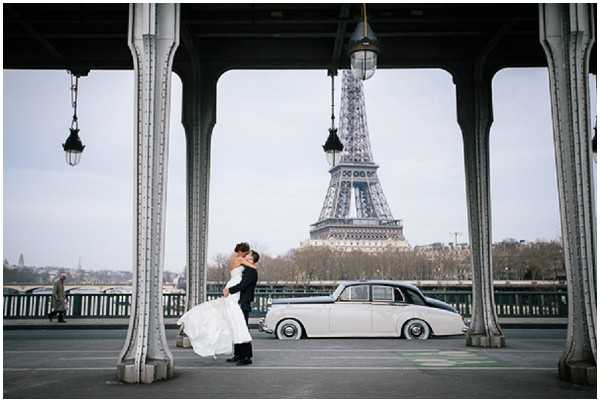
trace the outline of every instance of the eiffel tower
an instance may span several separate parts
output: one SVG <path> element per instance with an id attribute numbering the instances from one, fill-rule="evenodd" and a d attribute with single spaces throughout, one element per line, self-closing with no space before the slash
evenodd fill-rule
<path id="1" fill-rule="evenodd" d="M 400 248 L 409 248 L 403 233 L 403 221 L 394 219 L 385 197 L 376 172 L 379 166 L 374 163 L 368 132 L 362 82 L 354 77 L 349 70 L 343 71 L 340 116 L 340 139 L 344 146 L 340 162 L 329 171 L 331 178 L 324 202 L 318 221 L 310 227 L 310 240 L 305 244 L 316 246 L 326 246 L 348 250 L 359 249 L 366 251 L 377 251 L 387 247 Z"/>

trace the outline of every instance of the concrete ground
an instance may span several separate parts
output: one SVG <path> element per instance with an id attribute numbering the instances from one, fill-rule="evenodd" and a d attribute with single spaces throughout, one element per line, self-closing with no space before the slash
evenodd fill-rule
<path id="1" fill-rule="evenodd" d="M 3 328 L 12 330 L 17 329 L 128 329 L 129 318 L 68 318 L 66 323 L 58 323 L 55 319 L 52 323 L 45 319 L 3 319 Z M 566 328 L 569 320 L 565 317 L 550 317 L 542 318 L 520 317 L 500 317 L 499 322 L 503 328 Z M 175 329 L 178 327 L 176 323 L 179 318 L 164 318 L 166 329 Z M 260 317 L 251 317 L 249 323 L 251 328 L 257 329 Z"/>
<path id="2" fill-rule="evenodd" d="M 557 374 L 557 362 L 564 344 L 566 331 L 562 329 L 506 329 L 507 349 L 491 350 L 464 347 L 463 336 L 436 338 L 426 341 L 409 341 L 401 339 L 310 339 L 293 342 L 276 340 L 270 336 L 253 331 L 255 356 L 253 366 L 237 367 L 225 362 L 225 357 L 201 358 L 191 351 L 174 348 L 176 330 L 168 330 L 167 334 L 175 360 L 176 374 L 171 380 L 147 385 L 121 384 L 116 377 L 115 362 L 127 332 L 120 329 L 65 329 L 4 330 L 4 398 L 596 398 L 596 387 L 577 386 L 560 381 Z"/>

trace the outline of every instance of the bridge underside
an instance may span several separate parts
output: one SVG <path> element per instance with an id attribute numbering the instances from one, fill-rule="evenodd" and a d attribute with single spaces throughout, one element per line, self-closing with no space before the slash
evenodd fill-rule
<path id="1" fill-rule="evenodd" d="M 180 71 L 192 62 L 191 52 L 195 52 L 200 62 L 221 71 L 232 69 L 324 69 L 334 65 L 347 69 L 346 46 L 360 13 L 359 5 L 331 4 L 181 4 L 182 48 L 176 53 L 173 70 Z M 474 58 L 491 39 L 498 38 L 489 62 L 496 69 L 507 67 L 545 67 L 547 63 L 539 38 L 538 4 L 368 4 L 369 21 L 383 44 L 378 68 L 439 68 L 450 69 L 468 59 Z M 74 67 L 94 69 L 133 69 L 133 63 L 127 44 L 128 4 L 4 4 L 4 69 L 64 69 Z M 596 72 L 596 59 L 592 57 L 590 71 Z"/>

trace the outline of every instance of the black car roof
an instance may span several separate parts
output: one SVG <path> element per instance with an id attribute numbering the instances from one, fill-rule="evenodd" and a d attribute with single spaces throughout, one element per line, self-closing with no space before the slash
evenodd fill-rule
<path id="1" fill-rule="evenodd" d="M 357 281 L 341 281 L 338 283 L 346 286 L 362 284 L 378 285 L 399 286 L 405 287 L 416 291 L 420 293 L 420 289 L 412 283 L 402 281 L 384 280 L 361 280 Z"/>

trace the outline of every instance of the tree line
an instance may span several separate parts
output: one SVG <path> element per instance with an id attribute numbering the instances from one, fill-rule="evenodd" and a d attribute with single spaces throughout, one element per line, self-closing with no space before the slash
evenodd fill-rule
<path id="1" fill-rule="evenodd" d="M 471 254 L 469 248 L 459 249 L 447 246 L 442 246 L 437 248 L 415 248 L 405 251 L 389 250 L 377 253 L 370 253 L 358 251 L 343 252 L 324 247 L 310 247 L 293 249 L 284 255 L 276 256 L 261 254 L 259 265 L 261 281 L 295 281 L 299 282 L 325 280 L 387 279 L 392 280 L 472 280 Z M 492 251 L 492 262 L 495 280 L 554 280 L 563 276 L 565 271 L 561 244 L 556 241 L 538 241 L 525 244 L 510 240 L 494 244 Z M 228 279 L 227 265 L 230 255 L 219 254 L 208 264 L 208 280 L 224 282 Z"/>

